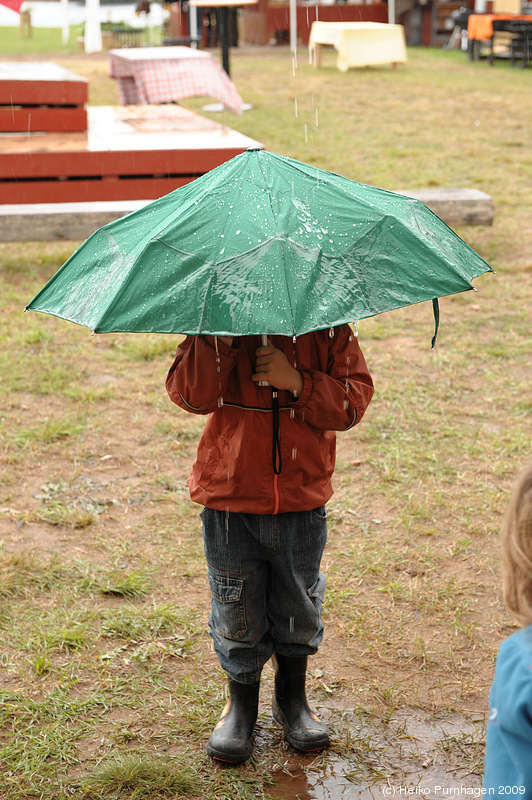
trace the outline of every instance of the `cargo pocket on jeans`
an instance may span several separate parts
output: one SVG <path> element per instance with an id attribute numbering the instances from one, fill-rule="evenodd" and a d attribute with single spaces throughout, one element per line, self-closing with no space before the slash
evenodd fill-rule
<path id="1" fill-rule="evenodd" d="M 211 621 L 218 633 L 229 639 L 241 639 L 247 631 L 244 597 L 244 580 L 227 576 L 209 567 L 209 582 L 212 598 L 212 608 Z"/>
<path id="2" fill-rule="evenodd" d="M 308 644 L 316 652 L 323 635 L 323 627 L 321 615 L 326 585 L 326 579 L 324 574 L 320 572 L 317 581 L 306 591 L 314 607 L 314 612 L 315 616 L 313 621 L 314 629 L 308 640 Z"/>
<path id="3" fill-rule="evenodd" d="M 312 599 L 319 602 L 320 609 L 324 601 L 324 597 L 326 586 L 326 578 L 324 574 L 320 572 L 317 580 L 311 587 L 307 589 L 307 595 Z"/>

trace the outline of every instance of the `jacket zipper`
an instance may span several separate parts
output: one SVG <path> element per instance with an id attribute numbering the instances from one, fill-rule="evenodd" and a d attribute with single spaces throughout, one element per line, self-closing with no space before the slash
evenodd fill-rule
<path id="1" fill-rule="evenodd" d="M 279 416 L 278 393 L 276 389 L 273 389 L 272 396 L 272 411 L 273 433 L 272 460 L 274 479 L 273 485 L 274 501 L 274 514 L 278 513 L 280 504 L 279 491 L 279 476 L 282 470 L 282 464 L 280 448 Z"/>

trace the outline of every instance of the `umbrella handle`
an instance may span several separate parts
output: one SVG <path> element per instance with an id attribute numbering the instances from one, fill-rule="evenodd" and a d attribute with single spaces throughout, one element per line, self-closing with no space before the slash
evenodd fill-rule
<path id="1" fill-rule="evenodd" d="M 262 336 L 262 346 L 267 346 L 268 342 L 268 336 L 264 334 Z M 259 381 L 257 385 L 263 387 L 269 386 L 269 382 L 267 381 Z"/>

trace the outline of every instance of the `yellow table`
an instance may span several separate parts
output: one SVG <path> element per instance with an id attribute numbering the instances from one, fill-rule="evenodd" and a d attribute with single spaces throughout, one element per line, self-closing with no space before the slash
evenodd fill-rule
<path id="1" fill-rule="evenodd" d="M 322 22 L 316 21 L 312 23 L 309 40 L 309 50 L 314 56 L 316 67 L 321 65 L 321 46 L 326 45 L 333 45 L 338 52 L 337 66 L 340 71 L 345 72 L 351 67 L 366 66 L 391 63 L 394 67 L 399 63 L 406 63 L 407 59 L 404 29 L 402 25 L 370 22 Z"/>

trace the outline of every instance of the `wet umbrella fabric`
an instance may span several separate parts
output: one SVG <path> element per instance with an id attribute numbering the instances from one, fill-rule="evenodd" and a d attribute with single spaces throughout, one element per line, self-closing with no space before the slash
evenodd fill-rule
<path id="1" fill-rule="evenodd" d="M 87 326 L 94 332 L 124 331 L 224 335 L 272 334 L 292 336 L 365 318 L 390 310 L 474 288 L 470 280 L 492 268 L 420 201 L 360 183 L 289 158 L 253 148 L 138 211 L 100 228 L 77 250 L 27 307 Z"/>

